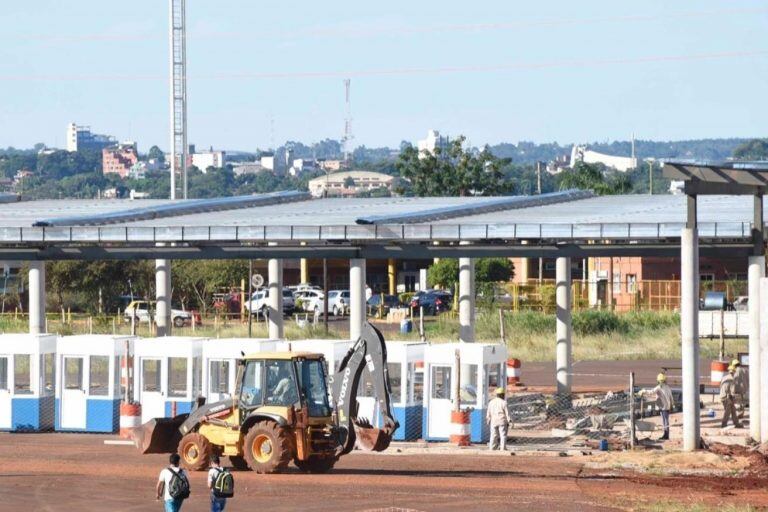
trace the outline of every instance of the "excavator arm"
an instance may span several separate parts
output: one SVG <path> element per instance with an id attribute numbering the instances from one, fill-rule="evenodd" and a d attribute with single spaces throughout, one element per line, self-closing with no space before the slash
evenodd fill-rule
<path id="1" fill-rule="evenodd" d="M 336 410 L 339 435 L 338 456 L 351 452 L 356 442 L 361 449 L 372 451 L 383 451 L 389 446 L 393 434 L 399 426 L 393 415 L 391 400 L 391 390 L 387 367 L 387 359 L 386 346 L 382 334 L 367 321 L 363 327 L 362 335 L 353 345 L 342 360 L 338 371 L 332 378 L 331 384 L 333 400 Z M 376 428 L 371 425 L 372 419 L 357 418 L 358 410 L 357 395 L 361 378 L 366 368 L 370 374 L 375 394 L 383 420 L 382 428 Z"/>

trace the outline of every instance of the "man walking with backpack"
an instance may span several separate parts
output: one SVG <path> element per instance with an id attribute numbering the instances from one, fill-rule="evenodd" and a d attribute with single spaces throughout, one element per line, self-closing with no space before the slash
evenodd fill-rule
<path id="1" fill-rule="evenodd" d="M 227 503 L 227 499 L 233 497 L 234 493 L 234 480 L 232 474 L 226 469 L 221 467 L 220 463 L 220 459 L 217 454 L 213 454 L 210 458 L 210 464 L 211 468 L 208 474 L 208 487 L 211 493 L 210 497 L 211 503 L 211 512 L 223 512 Z"/>
<path id="2" fill-rule="evenodd" d="M 164 512 L 179 512 L 184 501 L 190 494 L 190 487 L 188 477 L 185 471 L 179 467 L 180 456 L 175 453 L 169 457 L 170 466 L 161 471 L 156 487 L 156 500 L 164 499 Z"/>

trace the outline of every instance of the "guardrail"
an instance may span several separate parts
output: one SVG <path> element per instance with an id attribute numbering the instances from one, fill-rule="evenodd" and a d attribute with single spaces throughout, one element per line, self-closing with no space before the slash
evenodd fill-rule
<path id="1" fill-rule="evenodd" d="M 146 226 L 76 226 L 8 227 L 0 228 L 0 244 L 14 244 L 30 242 L 49 243 L 164 243 L 209 242 L 296 241 L 319 241 L 324 240 L 357 241 L 383 240 L 390 241 L 461 241 L 502 239 L 506 240 L 523 239 L 529 240 L 544 239 L 572 240 L 631 239 L 644 240 L 678 238 L 685 223 L 606 223 L 584 224 L 553 223 L 541 224 L 522 223 L 502 224 L 405 224 L 305 226 L 171 226 L 164 227 Z M 751 223 L 743 222 L 699 223 L 699 236 L 703 238 L 742 239 L 751 237 Z"/>

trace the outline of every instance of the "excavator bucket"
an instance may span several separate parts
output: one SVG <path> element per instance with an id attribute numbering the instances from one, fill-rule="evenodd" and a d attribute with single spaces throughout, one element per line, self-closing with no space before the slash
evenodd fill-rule
<path id="1" fill-rule="evenodd" d="M 176 451 L 182 436 L 179 428 L 187 418 L 189 414 L 183 414 L 172 418 L 160 418 L 152 419 L 133 431 L 132 436 L 136 447 L 144 454 L 172 453 Z"/>
<path id="2" fill-rule="evenodd" d="M 386 428 L 382 429 L 374 427 L 365 419 L 359 419 L 353 422 L 356 439 L 356 444 L 359 449 L 366 451 L 376 451 L 378 452 L 386 450 L 390 445 L 392 438 L 392 432 Z"/>

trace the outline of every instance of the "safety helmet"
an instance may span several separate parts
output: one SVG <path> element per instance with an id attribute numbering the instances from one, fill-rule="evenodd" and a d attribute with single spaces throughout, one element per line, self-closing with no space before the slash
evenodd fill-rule
<path id="1" fill-rule="evenodd" d="M 497 388 L 496 388 L 494 392 L 496 396 L 504 395 L 505 391 L 503 388 L 499 387 Z"/>
<path id="2" fill-rule="evenodd" d="M 659 373 L 657 376 L 657 382 L 662 383 L 666 382 L 667 378 L 665 374 L 663 373 Z"/>
<path id="3" fill-rule="evenodd" d="M 732 363 L 728 366 L 728 370 L 730 373 L 734 373 L 736 368 L 736 366 Z"/>
<path id="4" fill-rule="evenodd" d="M 737 359 L 733 359 L 730 364 L 730 366 L 733 366 L 734 368 L 740 366 L 740 361 Z"/>

